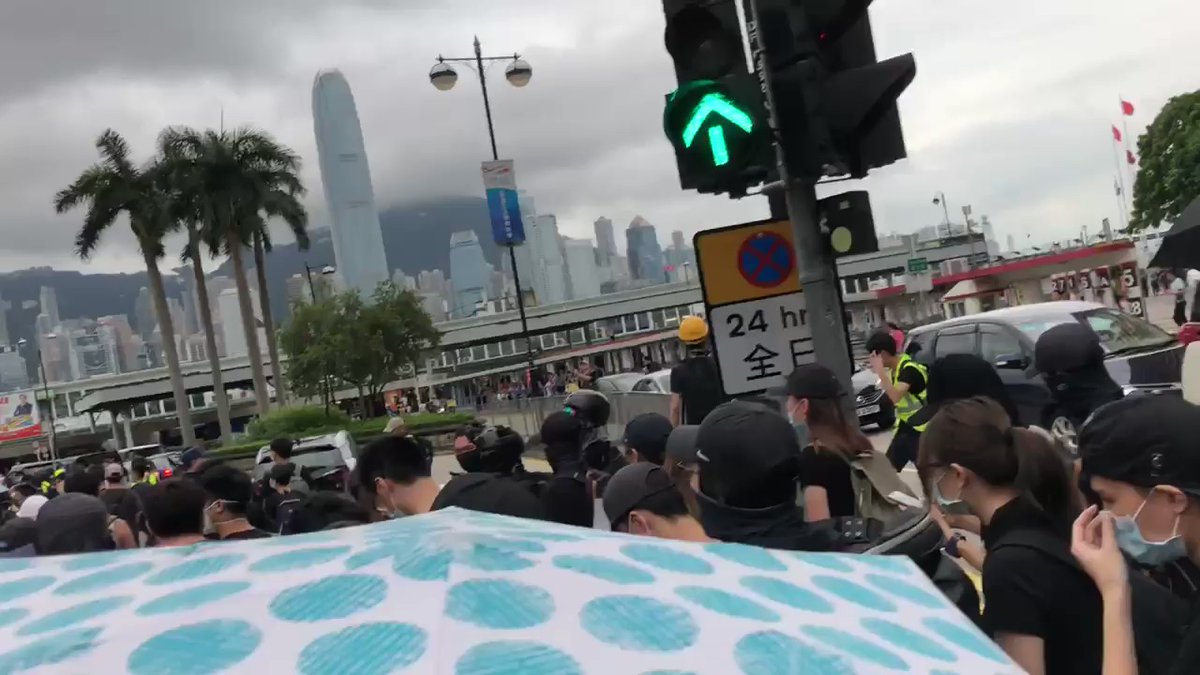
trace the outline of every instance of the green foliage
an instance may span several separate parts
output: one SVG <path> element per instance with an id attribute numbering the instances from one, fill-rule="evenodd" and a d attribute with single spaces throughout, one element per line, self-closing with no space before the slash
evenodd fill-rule
<path id="1" fill-rule="evenodd" d="M 388 383 L 414 372 L 424 351 L 437 346 L 440 336 L 416 295 L 386 281 L 378 287 L 369 302 L 353 291 L 339 294 L 314 304 L 301 304 L 294 307 L 291 320 L 280 332 L 280 345 L 288 357 L 288 379 L 293 391 L 303 396 L 316 397 L 322 392 L 324 378 L 331 377 L 334 387 L 347 386 L 356 388 L 362 396 L 376 397 Z"/>
<path id="2" fill-rule="evenodd" d="M 295 437 L 311 429 L 334 427 L 345 428 L 350 422 L 349 417 L 337 409 L 331 409 L 328 414 L 323 407 L 312 406 L 279 409 L 257 419 L 248 426 L 247 433 L 250 438 L 273 438 L 283 436 Z"/>
<path id="3" fill-rule="evenodd" d="M 1133 232 L 1175 221 L 1187 206 L 1200 195 L 1200 90 L 1171 98 L 1138 141 L 1140 167 L 1134 187 L 1133 212 L 1129 228 Z"/>

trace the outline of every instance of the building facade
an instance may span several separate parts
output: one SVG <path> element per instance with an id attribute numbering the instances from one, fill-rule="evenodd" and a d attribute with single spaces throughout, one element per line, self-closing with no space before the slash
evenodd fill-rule
<path id="1" fill-rule="evenodd" d="M 612 220 L 606 217 L 600 217 L 594 223 L 594 230 L 599 266 L 604 267 L 611 266 L 613 259 L 619 255 Z"/>
<path id="2" fill-rule="evenodd" d="M 484 258 L 481 245 L 475 232 L 467 230 L 453 233 L 450 238 L 449 260 L 450 268 L 450 283 L 453 290 L 450 318 L 461 318 L 471 316 L 488 300 L 488 287 L 490 283 L 490 267 Z"/>
<path id="3" fill-rule="evenodd" d="M 589 298 L 600 295 L 602 281 L 597 263 L 598 251 L 589 240 L 574 239 L 562 236 L 562 242 L 571 301 Z"/>
<path id="4" fill-rule="evenodd" d="M 636 216 L 630 224 L 626 232 L 627 244 L 627 254 L 630 273 L 633 279 L 653 283 L 662 283 L 666 281 L 665 264 L 663 251 L 657 237 L 656 228 L 640 216 Z"/>
<path id="5" fill-rule="evenodd" d="M 324 192 L 331 219 L 331 231 L 337 268 L 348 288 L 356 289 L 365 296 L 370 296 L 379 284 L 389 279 L 387 262 L 361 126 L 352 92 L 344 76 L 338 70 L 323 70 L 318 73 L 314 81 L 312 99 L 314 127 Z"/>

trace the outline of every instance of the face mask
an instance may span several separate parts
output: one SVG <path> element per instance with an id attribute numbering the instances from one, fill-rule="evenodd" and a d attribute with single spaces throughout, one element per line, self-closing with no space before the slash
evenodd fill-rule
<path id="1" fill-rule="evenodd" d="M 480 451 L 476 450 L 467 450 L 457 454 L 457 459 L 461 467 L 465 472 L 474 473 L 482 471 L 482 460 Z"/>
<path id="2" fill-rule="evenodd" d="M 1114 531 L 1119 548 L 1139 563 L 1149 566 L 1159 566 L 1185 557 L 1187 553 L 1184 541 L 1178 533 L 1179 516 L 1176 517 L 1172 536 L 1163 541 L 1153 542 L 1146 540 L 1137 524 L 1136 519 L 1147 502 L 1147 498 L 1133 516 L 1114 516 Z"/>
<path id="3" fill-rule="evenodd" d="M 806 422 L 798 419 L 795 408 L 789 408 L 787 412 L 787 416 L 793 427 L 797 435 L 800 446 L 803 447 L 809 445 L 811 438 L 810 432 Z"/>
<path id="4" fill-rule="evenodd" d="M 216 533 L 216 528 L 208 510 L 218 502 L 214 502 L 203 509 L 203 535 L 212 535 Z"/>
<path id="5" fill-rule="evenodd" d="M 939 485 L 941 481 L 949 474 L 945 472 L 932 482 L 931 489 L 932 496 L 942 512 L 948 515 L 965 515 L 969 514 L 969 509 L 961 497 L 952 499 L 947 498 L 942 495 Z"/>
<path id="6" fill-rule="evenodd" d="M 376 511 L 380 513 L 389 519 L 402 518 L 405 514 L 396 508 L 391 498 L 391 494 L 386 483 L 381 479 L 377 479 L 376 486 L 376 495 L 386 495 L 387 507 L 382 507 L 376 506 Z"/>

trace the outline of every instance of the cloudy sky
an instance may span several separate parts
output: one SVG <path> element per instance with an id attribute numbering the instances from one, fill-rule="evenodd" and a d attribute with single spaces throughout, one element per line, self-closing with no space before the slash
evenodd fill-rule
<path id="1" fill-rule="evenodd" d="M 93 138 L 106 127 L 118 129 L 144 157 L 163 125 L 217 126 L 223 108 L 226 124 L 264 127 L 303 155 L 313 221 L 325 223 L 311 119 L 311 82 L 317 69 L 340 67 L 355 91 L 380 207 L 445 194 L 482 194 L 478 162 L 489 153 L 480 95 L 464 68 L 457 89 L 439 93 L 426 80 L 435 56 L 468 56 L 476 33 L 490 55 L 519 51 L 534 66 L 533 82 L 522 90 L 503 82 L 503 63 L 493 67 L 492 99 L 501 155 L 516 159 L 519 184 L 536 195 L 539 210 L 555 212 L 564 235 L 590 237 L 593 219 L 604 214 L 622 225 L 638 214 L 659 226 L 662 240 L 674 229 L 693 231 L 765 216 L 765 200 L 704 197 L 679 191 L 671 150 L 660 129 L 662 95 L 674 87 L 673 70 L 662 44 L 662 5 L 654 0 L 205 0 L 0 0 L 0 272 L 37 265 L 110 271 L 134 270 L 142 266 L 128 236 L 117 232 L 87 265 L 72 258 L 71 243 L 80 215 L 55 216 L 51 196 L 94 160 Z M 967 203 L 990 218 L 1002 240 L 1011 232 L 1019 241 L 1067 238 L 1109 216 L 1119 223 L 1109 123 L 1120 122 L 1117 96 L 1122 95 L 1138 107 L 1128 129 L 1135 137 L 1169 96 L 1198 87 L 1191 61 L 1200 7 L 1194 0 L 1008 0 L 880 0 L 872 11 L 879 54 L 915 53 L 919 73 L 900 103 L 910 159 L 877 172 L 862 185 L 870 190 L 880 231 L 907 232 L 942 220 L 931 196 L 943 190 L 954 212 Z"/>

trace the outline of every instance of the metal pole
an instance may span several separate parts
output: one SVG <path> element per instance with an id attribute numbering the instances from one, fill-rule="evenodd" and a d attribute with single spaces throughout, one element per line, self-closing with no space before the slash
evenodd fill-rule
<path id="1" fill-rule="evenodd" d="M 52 460 L 58 459 L 57 452 L 56 421 L 54 409 L 54 402 L 50 395 L 44 362 L 40 348 L 37 348 L 38 363 L 43 386 L 43 394 L 47 401 L 50 424 L 50 455 Z"/>
<path id="2" fill-rule="evenodd" d="M 313 304 L 316 304 L 317 300 L 315 289 L 313 285 L 313 280 L 310 267 L 307 262 L 304 263 L 306 274 L 307 280 L 309 284 L 310 292 L 310 296 Z"/>
<path id="3" fill-rule="evenodd" d="M 526 350 L 527 364 L 529 371 L 527 375 L 530 380 L 526 385 L 532 385 L 532 371 L 535 367 L 532 343 L 529 332 L 514 244 L 508 244 L 507 247 L 513 275 L 517 305 L 521 326 L 521 335 L 526 344 Z M 476 35 L 474 42 L 476 65 L 482 92 L 493 160 L 499 159 L 484 66 L 480 41 Z"/>

